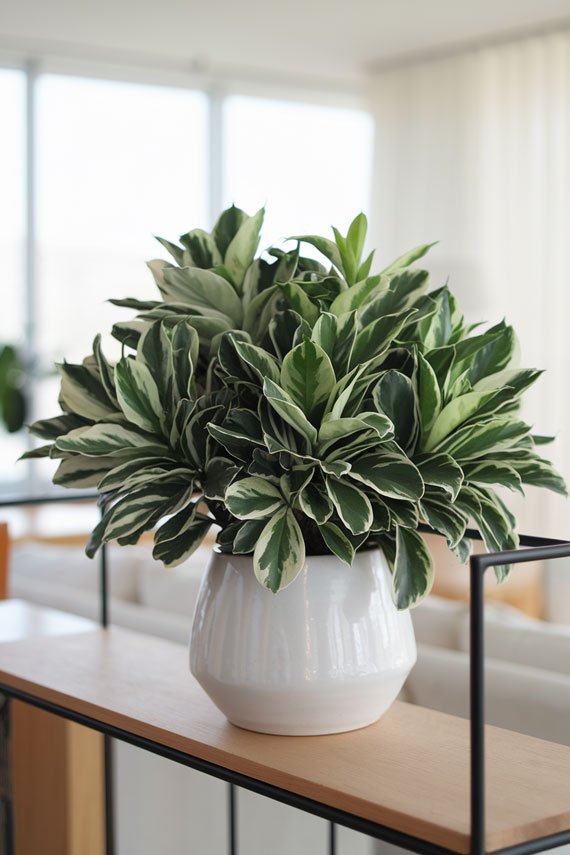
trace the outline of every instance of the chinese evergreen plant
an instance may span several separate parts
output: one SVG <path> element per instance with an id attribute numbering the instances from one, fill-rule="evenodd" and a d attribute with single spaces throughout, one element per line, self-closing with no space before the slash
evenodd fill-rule
<path id="1" fill-rule="evenodd" d="M 263 211 L 251 218 L 235 207 L 224 212 L 210 234 L 198 229 L 181 237 L 180 246 L 161 240 L 176 263 L 150 262 L 162 299 L 151 303 L 128 299 L 113 302 L 138 311 L 136 320 L 116 324 L 112 332 L 123 344 L 123 356 L 114 367 L 105 359 L 98 336 L 91 354 L 81 365 L 61 364 L 61 416 L 34 423 L 32 431 L 50 443 L 31 453 L 60 459 L 53 482 L 72 487 L 96 486 L 106 499 L 106 510 L 86 549 L 92 556 L 103 542 L 135 543 L 146 530 L 155 529 L 153 556 L 173 567 L 196 550 L 212 524 L 219 526 L 217 540 L 222 551 L 252 555 L 257 579 L 275 592 L 292 582 L 309 554 L 333 553 L 350 565 L 357 549 L 382 546 L 392 570 L 395 602 L 402 609 L 413 605 L 429 591 L 433 577 L 432 560 L 417 527 L 423 521 L 446 537 L 450 548 L 464 561 L 471 547 L 464 534 L 471 519 L 491 551 L 516 547 L 515 520 L 495 490 L 499 486 L 521 491 L 527 483 L 566 493 L 562 479 L 536 449 L 548 439 L 535 436 L 519 416 L 519 398 L 541 372 L 515 367 L 516 338 L 505 322 L 480 333 L 466 324 L 447 286 L 427 293 L 428 272 L 412 266 L 430 247 L 418 247 L 378 274 L 370 274 L 374 254 L 362 261 L 367 219 L 359 214 L 344 237 L 334 229 L 334 242 L 319 236 L 296 236 L 293 251 L 272 250 L 256 258 Z M 326 266 L 299 254 L 302 244 L 310 244 L 325 257 Z"/>

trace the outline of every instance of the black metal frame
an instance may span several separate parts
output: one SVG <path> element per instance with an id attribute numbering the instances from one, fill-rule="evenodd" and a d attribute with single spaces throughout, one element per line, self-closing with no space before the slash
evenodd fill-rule
<path id="1" fill-rule="evenodd" d="M 10 687 L 0 685 L 0 692 L 103 733 L 105 737 L 106 842 L 108 855 L 114 855 L 112 792 L 111 739 L 118 739 L 173 761 L 228 782 L 229 855 L 237 854 L 236 786 L 242 787 L 330 821 L 329 844 L 330 855 L 336 854 L 336 823 L 422 855 L 452 855 L 452 850 L 428 842 L 253 778 L 129 732 Z M 484 574 L 490 568 L 565 557 L 570 557 L 570 542 L 531 536 L 520 536 L 521 549 L 473 555 L 470 560 L 470 751 L 471 855 L 485 855 L 485 693 L 484 670 Z M 570 829 L 495 851 L 495 855 L 528 855 L 570 843 Z M 109 623 L 107 553 L 103 546 L 100 564 L 100 623 L 105 628 Z M 62 496 L 32 497 L 15 501 L 0 501 L 0 506 L 41 504 L 47 502 L 96 499 L 92 493 Z M 469 530 L 465 533 L 471 539 L 482 540 L 477 530 Z M 419 529 L 425 533 L 438 534 L 423 524 Z"/>

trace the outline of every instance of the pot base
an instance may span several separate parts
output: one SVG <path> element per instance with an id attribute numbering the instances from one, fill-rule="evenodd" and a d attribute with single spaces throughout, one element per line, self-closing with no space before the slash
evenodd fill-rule
<path id="1" fill-rule="evenodd" d="M 397 611 L 392 600 L 391 575 L 381 550 L 358 553 L 350 569 L 333 556 L 310 556 L 303 570 L 289 586 L 276 595 L 260 585 L 254 575 L 251 557 L 214 554 L 202 583 L 192 630 L 190 660 L 191 670 L 210 698 L 231 722 L 243 729 L 277 735 L 322 735 L 360 729 L 378 720 L 395 700 L 417 656 L 410 613 Z"/>
<path id="2" fill-rule="evenodd" d="M 408 673 L 408 669 L 401 671 L 334 681 L 309 681 L 300 688 L 294 688 L 239 686 L 221 683 L 210 676 L 201 679 L 202 686 L 216 705 L 226 716 L 231 723 L 243 729 L 274 735 L 311 736 L 345 732 L 363 728 L 372 724 L 382 717 L 399 693 Z"/>

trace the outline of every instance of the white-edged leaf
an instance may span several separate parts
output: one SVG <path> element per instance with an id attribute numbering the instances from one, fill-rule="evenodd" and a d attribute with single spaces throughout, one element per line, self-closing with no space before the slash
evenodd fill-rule
<path id="1" fill-rule="evenodd" d="M 75 456 L 62 460 L 53 476 L 53 483 L 61 486 L 79 488 L 96 487 L 104 475 L 117 464 L 114 458 L 101 457 L 95 458 L 88 458 L 81 456 Z"/>
<path id="2" fill-rule="evenodd" d="M 260 582 L 274 593 L 290 584 L 302 569 L 305 562 L 305 546 L 301 530 L 291 509 L 281 508 L 268 522 L 261 533 L 256 545 L 253 558 L 255 575 Z"/>
<path id="3" fill-rule="evenodd" d="M 414 459 L 414 462 L 418 469 L 425 483 L 431 485 L 442 488 L 449 493 L 452 500 L 454 501 L 463 483 L 464 477 L 463 470 L 449 454 L 424 454 Z"/>
<path id="4" fill-rule="evenodd" d="M 333 504 L 323 488 L 312 482 L 307 485 L 300 493 L 298 499 L 300 508 L 307 516 L 315 521 L 319 526 L 326 522 L 330 517 L 333 511 Z"/>
<path id="5" fill-rule="evenodd" d="M 285 505 L 284 497 L 277 487 L 265 479 L 256 476 L 252 476 L 232 483 L 226 490 L 225 503 L 230 512 L 239 519 L 259 519 L 266 518 L 272 515 L 279 509 Z"/>
<path id="6" fill-rule="evenodd" d="M 60 400 L 62 407 L 69 412 L 91 420 L 99 420 L 104 419 L 116 413 L 117 409 L 109 399 L 104 387 L 100 380 L 84 366 L 67 363 L 63 363 L 57 366 L 61 379 Z"/>
<path id="7" fill-rule="evenodd" d="M 234 346 L 240 358 L 251 368 L 262 383 L 267 376 L 276 383 L 279 383 L 280 375 L 279 369 L 276 360 L 262 348 L 236 338 L 233 341 Z"/>
<path id="8" fill-rule="evenodd" d="M 361 534 L 369 531 L 373 521 L 373 513 L 369 499 L 362 491 L 342 480 L 329 475 L 325 480 L 327 491 L 342 522 L 354 534 Z"/>
<path id="9" fill-rule="evenodd" d="M 324 350 L 317 344 L 309 339 L 305 339 L 302 343 L 289 352 L 284 358 L 281 370 L 280 385 L 300 408 L 308 419 L 318 415 L 326 403 L 336 382 L 335 374 L 330 359 Z"/>
<path id="10" fill-rule="evenodd" d="M 395 604 L 399 610 L 411 608 L 418 604 L 420 600 L 428 594 L 433 584 L 434 576 L 434 569 L 432 559 L 424 540 L 417 532 L 398 526 L 396 534 L 396 551 L 393 569 L 393 591 Z"/>
<path id="11" fill-rule="evenodd" d="M 271 406 L 283 419 L 303 436 L 311 444 L 317 441 L 317 430 L 309 421 L 301 409 L 283 389 L 268 378 L 264 382 L 264 393 L 267 400 Z"/>
<path id="12" fill-rule="evenodd" d="M 424 484 L 418 469 L 407 457 L 385 452 L 378 454 L 367 454 L 351 462 L 350 477 L 367 485 L 382 495 L 398 499 L 409 499 L 413 501 L 420 499 L 424 492 Z"/>
<path id="13" fill-rule="evenodd" d="M 59 437 L 56 442 L 56 447 L 60 450 L 91 456 L 129 456 L 138 455 L 142 457 L 151 455 L 168 456 L 167 446 L 153 438 L 114 423 L 101 423 L 88 427 L 78 428 L 69 432 L 66 436 Z"/>
<path id="14" fill-rule="evenodd" d="M 326 521 L 319 529 L 322 537 L 328 549 L 342 561 L 351 567 L 355 552 L 354 548 L 349 540 L 339 527 L 332 523 Z"/>
<path id="15" fill-rule="evenodd" d="M 259 242 L 265 211 L 262 207 L 256 214 L 244 220 L 229 244 L 224 257 L 224 265 L 229 273 L 235 286 L 240 294 L 246 271 L 253 262 Z"/>
<path id="16" fill-rule="evenodd" d="M 144 363 L 128 358 L 122 358 L 115 367 L 115 379 L 117 396 L 121 409 L 129 421 L 146 431 L 150 433 L 161 433 L 164 425 L 163 409 L 158 389 L 150 371 Z"/>

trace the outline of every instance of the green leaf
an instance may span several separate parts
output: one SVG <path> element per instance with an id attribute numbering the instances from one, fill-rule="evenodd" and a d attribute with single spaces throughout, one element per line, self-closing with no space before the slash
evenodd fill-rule
<path id="1" fill-rule="evenodd" d="M 50 440 L 54 440 L 63 435 L 67 434 L 71 431 L 77 428 L 86 426 L 86 421 L 83 417 L 73 414 L 65 413 L 50 419 L 40 420 L 33 423 L 29 428 L 30 432 L 41 439 Z"/>
<path id="2" fill-rule="evenodd" d="M 442 404 L 441 393 L 435 372 L 430 364 L 419 351 L 416 355 L 417 362 L 416 375 L 416 380 L 422 431 L 426 436 L 441 412 Z"/>
<path id="3" fill-rule="evenodd" d="M 175 508 L 177 502 L 183 494 L 168 486 L 151 486 L 140 489 L 135 493 L 120 499 L 105 513 L 101 521 L 94 530 L 87 545 L 86 550 L 88 557 L 93 557 L 102 542 L 108 542 L 112 540 L 126 537 L 137 532 L 137 540 L 146 528 L 151 528 L 159 518 Z"/>
<path id="4" fill-rule="evenodd" d="M 101 420 L 115 414 L 117 410 L 109 398 L 101 381 L 90 371 L 85 366 L 66 363 L 57 366 L 61 376 L 60 404 L 66 411 L 90 420 Z"/>
<path id="5" fill-rule="evenodd" d="M 163 270 L 165 286 L 165 301 L 181 302 L 203 314 L 228 320 L 234 325 L 240 327 L 243 315 L 241 300 L 232 286 L 222 277 L 214 272 L 193 267 L 178 268 L 168 267 Z"/>
<path id="6" fill-rule="evenodd" d="M 396 552 L 393 571 L 393 586 L 394 600 L 398 609 L 402 610 L 414 607 L 429 593 L 433 584 L 434 576 L 433 563 L 425 542 L 417 532 L 398 526 L 396 530 Z"/>
<path id="7" fill-rule="evenodd" d="M 206 461 L 205 476 L 203 483 L 204 496 L 208 499 L 219 501 L 224 501 L 226 491 L 230 484 L 240 471 L 240 467 L 235 465 L 230 459 L 219 456 L 210 458 Z"/>
<path id="8" fill-rule="evenodd" d="M 212 235 L 215 241 L 221 257 L 225 258 L 226 253 L 229 246 L 243 224 L 248 217 L 244 211 L 233 205 L 221 213 L 212 231 Z"/>
<path id="9" fill-rule="evenodd" d="M 280 375 L 279 368 L 276 360 L 266 352 L 263 348 L 255 346 L 244 341 L 241 341 L 230 336 L 232 338 L 235 349 L 240 357 L 249 367 L 253 369 L 254 374 L 262 383 L 267 376 L 276 383 L 279 383 Z"/>
<path id="10" fill-rule="evenodd" d="M 444 440 L 466 421 L 474 417 L 477 413 L 493 395 L 493 392 L 477 392 L 473 391 L 458 397 L 453 400 L 443 408 L 423 442 L 423 450 L 429 452 L 440 446 Z"/>
<path id="11" fill-rule="evenodd" d="M 297 346 L 285 356 L 281 370 L 280 385 L 290 396 L 293 401 L 298 405 L 309 420 L 319 419 L 322 412 L 336 381 L 335 375 L 329 358 L 322 348 L 309 339 L 305 339 L 302 344 Z"/>
<path id="12" fill-rule="evenodd" d="M 355 551 L 350 541 L 337 525 L 326 521 L 319 529 L 322 537 L 328 549 L 350 567 L 354 559 Z"/>
<path id="13" fill-rule="evenodd" d="M 407 311 L 380 318 L 361 330 L 356 337 L 350 361 L 351 367 L 359 365 L 384 353 L 403 328 L 414 310 L 405 310 Z"/>
<path id="14" fill-rule="evenodd" d="M 262 207 L 256 214 L 243 220 L 237 232 L 228 245 L 224 258 L 224 264 L 240 294 L 246 271 L 253 262 L 260 238 L 260 234 L 264 218 L 265 211 Z"/>
<path id="15" fill-rule="evenodd" d="M 257 579 L 274 593 L 290 584 L 302 569 L 305 562 L 305 546 L 301 531 L 292 511 L 286 508 L 281 508 L 271 519 L 264 528 L 255 547 L 254 556 L 254 569 Z"/>
<path id="16" fill-rule="evenodd" d="M 564 496 L 568 495 L 567 487 L 563 478 L 555 469 L 550 461 L 541 458 L 533 455 L 530 459 L 512 461 L 513 466 L 521 477 L 523 483 L 549 489 Z"/>
<path id="17" fill-rule="evenodd" d="M 399 499 L 410 499 L 415 502 L 423 496 L 424 486 L 419 470 L 404 456 L 384 452 L 380 454 L 366 454 L 352 462 L 350 477 L 363 483 L 382 495 Z"/>
<path id="18" fill-rule="evenodd" d="M 508 417 L 497 417 L 484 422 L 466 425 L 444 441 L 442 450 L 451 455 L 459 462 L 475 459 L 489 453 L 503 451 L 512 447 L 529 436 L 530 428 L 524 423 Z"/>
<path id="19" fill-rule="evenodd" d="M 420 511 L 426 521 L 432 528 L 445 536 L 451 549 L 457 548 L 465 533 L 467 522 L 465 515 L 455 508 L 444 494 L 432 491 L 426 493 L 420 504 Z"/>
<path id="20" fill-rule="evenodd" d="M 334 299 L 329 308 L 329 312 L 336 316 L 340 316 L 348 312 L 358 309 L 370 301 L 375 294 L 387 287 L 387 280 L 383 278 L 379 275 L 368 277 L 343 291 Z"/>
<path id="21" fill-rule="evenodd" d="M 180 527 L 180 531 L 176 536 L 161 541 L 154 546 L 152 554 L 154 559 L 162 561 L 166 567 L 174 567 L 178 566 L 188 559 L 202 543 L 212 524 L 211 520 L 199 517 L 195 518 L 190 517 L 190 522 Z M 178 518 L 174 517 L 157 531 L 157 535 L 167 526 Z"/>
<path id="22" fill-rule="evenodd" d="M 312 326 L 319 317 L 319 311 L 302 287 L 298 282 L 291 281 L 284 283 L 280 283 L 279 287 L 293 309 L 306 321 Z"/>
<path id="23" fill-rule="evenodd" d="M 265 381 L 263 389 L 265 397 L 271 406 L 282 418 L 302 435 L 311 444 L 316 442 L 317 438 L 317 432 L 313 425 L 309 422 L 301 409 L 293 400 L 287 392 L 268 378 Z"/>
<path id="24" fill-rule="evenodd" d="M 116 457 L 111 457 L 112 465 L 106 475 L 102 477 L 98 485 L 99 491 L 104 493 L 117 490 L 131 483 L 131 478 L 150 473 L 149 478 L 154 481 L 154 477 L 157 471 L 165 471 L 176 467 L 176 462 L 155 456 L 145 457 L 138 456 L 134 459 L 128 458 L 125 463 Z M 86 463 L 90 460 L 97 460 L 102 458 L 87 458 Z"/>
<path id="25" fill-rule="evenodd" d="M 356 312 L 345 313 L 337 317 L 331 313 L 323 312 L 314 327 L 311 336 L 312 340 L 326 352 L 332 364 L 336 376 L 341 377 L 347 373 L 353 347 L 357 332 L 357 316 Z"/>
<path id="26" fill-rule="evenodd" d="M 101 457 L 95 458 L 86 458 L 82 456 L 75 456 L 61 461 L 53 477 L 53 483 L 60 486 L 71 487 L 79 489 L 94 487 L 98 485 L 104 475 L 116 465 L 116 458 Z"/>
<path id="27" fill-rule="evenodd" d="M 253 552 L 257 543 L 266 524 L 266 519 L 259 520 L 247 520 L 242 524 L 233 541 L 232 553 L 236 554 L 248 554 Z"/>
<path id="28" fill-rule="evenodd" d="M 474 464 L 470 464 L 465 467 L 465 480 L 470 483 L 472 482 L 477 484 L 497 486 L 503 486 L 516 491 L 523 493 L 521 478 L 516 469 L 507 462 L 501 462 L 489 460 Z"/>
<path id="29" fill-rule="evenodd" d="M 350 225 L 347 233 L 346 242 L 350 248 L 355 259 L 359 261 L 362 255 L 366 238 L 368 224 L 365 214 L 361 212 L 354 219 Z"/>
<path id="30" fill-rule="evenodd" d="M 419 426 L 418 405 L 414 388 L 410 379 L 399 371 L 392 369 L 384 373 L 373 390 L 373 399 L 378 410 L 386 416 L 394 426 L 396 442 L 403 448 L 407 449 L 414 446 L 419 432 Z"/>
<path id="31" fill-rule="evenodd" d="M 332 503 L 324 489 L 313 481 L 304 488 L 299 495 L 298 499 L 300 508 L 307 516 L 315 521 L 320 526 L 326 522 L 330 517 L 333 511 L 333 507 Z"/>
<path id="32" fill-rule="evenodd" d="M 386 268 L 383 271 L 384 274 L 391 274 L 409 266 L 424 256 L 437 242 L 434 242 L 429 244 L 421 245 L 405 253 L 399 257 Z"/>
<path id="33" fill-rule="evenodd" d="M 342 522 L 354 535 L 369 531 L 373 521 L 372 507 L 368 498 L 362 491 L 342 480 L 329 476 L 325 480 L 327 491 Z"/>
<path id="34" fill-rule="evenodd" d="M 324 237 L 305 235 L 303 236 L 293 236 L 287 239 L 310 244 L 313 246 L 327 258 L 338 270 L 342 271 L 342 264 L 340 254 L 337 245 L 332 241 Z"/>
<path id="35" fill-rule="evenodd" d="M 128 420 L 149 433 L 161 433 L 164 425 L 163 410 L 157 386 L 150 371 L 143 363 L 124 356 L 117 364 L 115 368 L 115 380 L 119 405 Z"/>
<path id="36" fill-rule="evenodd" d="M 199 334 L 189 322 L 183 321 L 175 325 L 172 332 L 173 392 L 176 404 L 181 399 L 193 397 L 194 389 L 194 370 L 198 362 L 199 342 Z"/>
<path id="37" fill-rule="evenodd" d="M 449 493 L 452 500 L 455 500 L 463 483 L 464 478 L 464 474 L 462 469 L 451 456 L 446 454 L 424 454 L 415 458 L 414 462 L 418 469 L 425 484 L 428 484 L 442 489 Z"/>
<path id="38" fill-rule="evenodd" d="M 209 269 L 221 264 L 222 259 L 212 236 L 208 233 L 201 229 L 195 229 L 180 237 L 180 240 L 189 252 L 195 267 Z M 183 262 L 185 257 L 183 254 Z"/>
<path id="39" fill-rule="evenodd" d="M 168 447 L 154 438 L 116 424 L 106 423 L 102 423 L 89 427 L 84 427 L 73 430 L 66 436 L 59 437 L 56 441 L 56 447 L 61 450 L 91 456 L 141 456 L 150 455 L 167 456 Z"/>
<path id="40" fill-rule="evenodd" d="M 225 503 L 230 512 L 239 519 L 260 519 L 269 517 L 286 504 L 284 498 L 278 487 L 260 477 L 252 476 L 232 483 L 225 492 Z"/>

